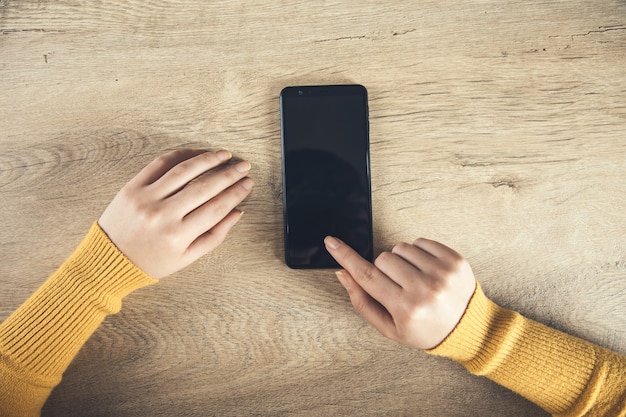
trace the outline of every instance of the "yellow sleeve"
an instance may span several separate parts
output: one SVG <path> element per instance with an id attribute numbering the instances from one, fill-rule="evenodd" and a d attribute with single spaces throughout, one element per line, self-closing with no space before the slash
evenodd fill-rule
<path id="1" fill-rule="evenodd" d="M 626 356 L 617 353 L 556 330 L 524 317 L 517 313 L 500 307 L 488 299 L 478 285 L 464 315 L 453 332 L 438 346 L 428 351 L 432 354 L 450 358 L 462 364 L 473 374 L 485 376 L 525 397 L 555 416 L 626 416 Z"/>
<path id="2" fill-rule="evenodd" d="M 95 221 L 86 237 L 66 262 L 20 307 L 0 325 L 0 416 L 38 416 L 51 391 L 61 380 L 62 374 L 83 345 L 107 315 L 117 313 L 121 307 L 121 300 L 133 290 L 156 282 L 133 264 L 119 251 Z"/>

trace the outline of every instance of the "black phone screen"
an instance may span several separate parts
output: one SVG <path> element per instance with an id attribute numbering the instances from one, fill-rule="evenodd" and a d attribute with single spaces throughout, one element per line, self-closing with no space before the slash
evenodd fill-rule
<path id="1" fill-rule="evenodd" d="M 338 265 L 325 249 L 323 238 L 328 235 L 336 236 L 354 248 L 362 256 L 371 261 L 373 257 L 373 241 L 369 157 L 369 131 L 367 91 L 362 85 L 319 86 L 286 87 L 280 94 L 283 167 L 283 198 L 285 249 L 286 264 L 293 268 L 337 268 Z"/>

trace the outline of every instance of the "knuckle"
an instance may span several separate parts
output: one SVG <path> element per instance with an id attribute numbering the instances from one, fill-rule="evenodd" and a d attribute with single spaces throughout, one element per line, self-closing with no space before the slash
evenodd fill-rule
<path id="1" fill-rule="evenodd" d="M 167 175 L 175 181 L 183 177 L 184 177 L 187 168 L 184 162 L 179 164 L 169 169 L 167 173 Z"/>
<path id="2" fill-rule="evenodd" d="M 407 324 L 418 320 L 423 310 L 418 306 L 420 305 L 411 300 L 403 300 L 397 304 L 396 309 L 394 316 L 399 324 Z"/>
<path id="3" fill-rule="evenodd" d="M 170 228 L 163 232 L 162 237 L 163 242 L 169 247 L 175 250 L 182 247 L 184 245 L 183 241 L 182 236 L 175 228 Z"/>
<path id="4" fill-rule="evenodd" d="M 471 277 L 473 279 L 474 275 L 471 266 L 467 260 L 463 259 L 459 264 L 457 270 L 457 277 L 463 279 L 467 277 Z"/>
<path id="5" fill-rule="evenodd" d="M 222 170 L 221 175 L 223 175 L 229 182 L 230 183 L 234 183 L 240 179 L 243 175 L 242 173 L 236 170 L 237 169 L 232 166 L 230 166 L 226 169 Z"/>
<path id="6" fill-rule="evenodd" d="M 171 161 L 179 159 L 184 155 L 183 151 L 179 150 L 173 150 L 166 153 L 160 155 L 155 158 L 154 161 L 155 163 L 160 165 L 163 166 L 169 165 Z"/>
<path id="7" fill-rule="evenodd" d="M 216 198 L 207 203 L 207 208 L 208 216 L 213 219 L 220 220 L 225 216 L 224 212 L 226 211 L 226 205 L 222 198 Z"/>
<path id="8" fill-rule="evenodd" d="M 206 206 L 208 217 L 214 220 L 220 221 L 231 211 L 235 208 L 236 204 L 236 200 L 234 203 L 227 195 L 221 195 L 206 203 Z"/>
<path id="9" fill-rule="evenodd" d="M 140 215 L 143 221 L 148 224 L 156 224 L 161 223 L 164 216 L 164 212 L 163 208 L 157 205 L 147 205 L 136 202 L 135 209 Z"/>
<path id="10" fill-rule="evenodd" d="M 142 223 L 153 228 L 165 224 L 170 214 L 170 212 L 165 204 L 159 204 L 154 202 L 144 194 L 138 193 L 129 194 L 129 198 L 125 199 L 124 205 L 132 216 L 137 218 L 137 223 Z"/>
<path id="11" fill-rule="evenodd" d="M 466 261 L 464 257 L 458 253 L 453 251 L 449 254 L 450 258 L 450 262 L 454 264 L 460 264 Z"/>
<path id="12" fill-rule="evenodd" d="M 131 186 L 128 183 L 119 190 L 117 198 L 119 198 L 125 202 L 125 204 L 129 204 L 134 207 L 137 201 L 137 196 L 138 192 L 137 188 Z"/>
<path id="13" fill-rule="evenodd" d="M 190 185 L 194 187 L 200 195 L 207 196 L 206 198 L 207 200 L 211 197 L 217 192 L 215 184 L 212 180 L 211 176 L 205 174 L 193 180 Z"/>
<path id="14" fill-rule="evenodd" d="M 198 155 L 198 158 L 201 160 L 205 160 L 210 162 L 214 162 L 217 158 L 217 156 L 215 152 L 203 152 Z"/>
<path id="15" fill-rule="evenodd" d="M 183 155 L 183 151 L 180 149 L 174 149 L 160 155 L 161 160 L 168 160 L 174 158 L 181 157 L 179 156 Z"/>
<path id="16" fill-rule="evenodd" d="M 154 159 L 154 163 L 158 165 L 166 165 L 171 157 L 174 156 L 172 152 L 169 153 L 160 155 Z"/>
<path id="17" fill-rule="evenodd" d="M 243 186 L 238 186 L 241 184 L 236 184 L 226 190 L 222 195 L 222 199 L 229 205 L 234 207 L 234 206 L 242 201 L 246 197 L 250 190 L 246 190 Z"/>
<path id="18" fill-rule="evenodd" d="M 469 268 L 469 264 L 461 255 L 457 255 L 453 258 L 452 258 L 446 263 L 445 270 L 447 272 L 446 277 L 448 280 L 453 277 L 457 275 L 461 274 Z"/>
<path id="19" fill-rule="evenodd" d="M 459 257 L 453 261 L 448 261 L 440 265 L 438 272 L 433 274 L 431 278 L 428 282 L 430 290 L 427 296 L 429 302 L 435 302 L 448 294 L 449 291 L 460 282 L 462 282 L 468 276 L 473 276 L 469 263 L 463 257 Z"/>
<path id="20" fill-rule="evenodd" d="M 205 152 L 199 155 L 198 154 L 199 161 L 200 161 L 211 166 L 215 166 L 218 162 L 219 161 L 215 152 Z"/>
<path id="21" fill-rule="evenodd" d="M 368 282 L 372 281 L 375 277 L 375 272 L 376 270 L 372 264 L 366 263 L 361 263 L 355 267 L 355 277 L 362 282 Z"/>

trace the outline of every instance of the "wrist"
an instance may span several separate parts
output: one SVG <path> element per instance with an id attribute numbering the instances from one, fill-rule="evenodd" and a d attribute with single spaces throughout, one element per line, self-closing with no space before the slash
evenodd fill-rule
<path id="1" fill-rule="evenodd" d="M 500 307 L 487 298 L 478 282 L 476 282 L 476 287 L 464 313 L 454 329 L 440 344 L 426 352 L 434 355 L 447 357 L 462 364 L 472 371 L 471 367 L 472 361 L 481 361 L 481 354 L 489 344 L 498 342 L 490 339 L 493 335 L 494 328 L 498 327 L 500 323 L 508 323 L 517 313 Z"/>

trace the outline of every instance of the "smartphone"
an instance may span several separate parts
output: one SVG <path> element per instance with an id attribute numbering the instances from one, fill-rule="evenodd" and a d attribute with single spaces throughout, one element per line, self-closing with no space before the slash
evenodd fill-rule
<path id="1" fill-rule="evenodd" d="M 372 261 L 373 251 L 372 209 L 369 152 L 369 126 L 367 89 L 361 85 L 324 85 L 320 86 L 296 86 L 284 88 L 280 95 L 284 233 L 285 261 L 290 268 L 338 268 L 339 266 L 326 250 L 323 240 L 328 234 L 338 237 L 352 247 L 367 260 Z"/>

